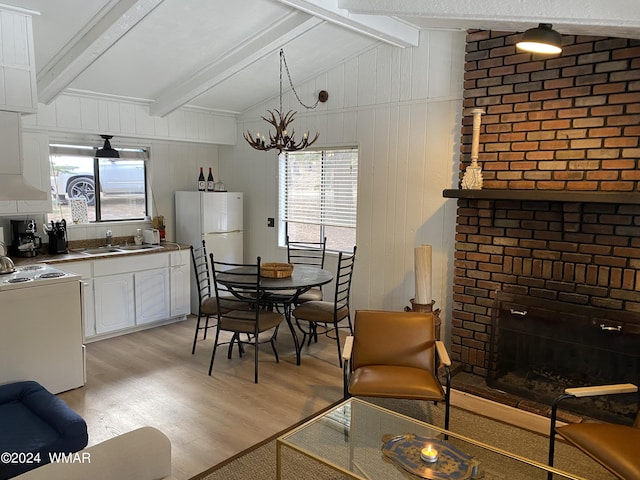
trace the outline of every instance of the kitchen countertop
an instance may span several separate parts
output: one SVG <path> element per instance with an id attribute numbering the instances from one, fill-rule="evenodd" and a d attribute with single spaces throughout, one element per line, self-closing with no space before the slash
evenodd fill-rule
<path id="1" fill-rule="evenodd" d="M 61 264 L 68 262 L 84 260 L 98 260 L 102 259 L 134 255 L 142 255 L 183 250 L 187 250 L 191 247 L 189 245 L 170 242 L 161 242 L 160 248 L 145 249 L 139 250 L 106 253 L 102 254 L 93 254 L 89 255 L 72 251 L 87 248 L 92 248 L 104 246 L 104 240 L 99 242 L 93 241 L 89 241 L 69 242 L 69 254 L 49 254 L 45 244 L 37 256 L 33 257 L 18 257 L 12 256 L 11 258 L 16 266 L 22 266 L 37 263 L 46 263 L 52 265 L 60 265 L 60 268 L 64 268 Z M 133 245 L 133 242 L 118 241 L 118 239 L 114 239 L 113 246 Z"/>

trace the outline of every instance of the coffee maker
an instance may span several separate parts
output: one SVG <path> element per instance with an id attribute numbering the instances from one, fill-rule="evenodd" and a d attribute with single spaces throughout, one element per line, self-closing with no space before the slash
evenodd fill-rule
<path id="1" fill-rule="evenodd" d="M 66 220 L 64 219 L 56 222 L 51 221 L 51 227 L 46 229 L 48 236 L 48 254 L 64 254 L 68 253 L 68 245 L 66 224 Z"/>
<path id="2" fill-rule="evenodd" d="M 36 235 L 37 230 L 36 221 L 32 219 L 26 220 L 11 220 L 12 241 L 11 248 L 12 255 L 22 257 L 32 257 L 38 255 L 38 250 L 42 245 L 40 237 Z"/>

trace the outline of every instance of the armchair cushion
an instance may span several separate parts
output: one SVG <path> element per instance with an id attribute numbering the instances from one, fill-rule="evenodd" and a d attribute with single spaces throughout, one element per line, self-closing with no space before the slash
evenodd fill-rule
<path id="1" fill-rule="evenodd" d="M 629 426 L 606 423 L 583 423 L 579 424 L 569 424 L 555 429 L 563 438 L 621 478 L 629 479 L 634 478 L 640 478 L 640 455 L 638 451 L 638 445 L 640 445 L 640 429 Z"/>
<path id="2" fill-rule="evenodd" d="M 420 400 L 443 400 L 445 394 L 440 384 L 431 372 L 419 368 L 387 365 L 371 365 L 361 367 L 354 371 L 351 377 L 349 391 L 351 395 L 396 398 L 401 391 L 402 398 Z"/>
<path id="3" fill-rule="evenodd" d="M 417 368 L 433 372 L 435 368 L 435 333 L 432 314 L 409 312 L 357 311 L 356 316 L 352 367 L 354 371 L 365 365 L 391 365 Z"/>

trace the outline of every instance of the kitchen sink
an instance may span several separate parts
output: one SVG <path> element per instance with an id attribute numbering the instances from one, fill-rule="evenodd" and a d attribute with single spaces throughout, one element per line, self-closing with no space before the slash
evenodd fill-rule
<path id="1" fill-rule="evenodd" d="M 162 249 L 163 247 L 158 245 L 144 244 L 142 245 L 138 245 L 106 246 L 101 247 L 85 248 L 70 250 L 74 253 L 78 253 L 88 255 L 99 255 L 123 253 L 129 252 Z"/>
<path id="2" fill-rule="evenodd" d="M 142 244 L 144 245 L 126 245 L 117 247 L 118 250 L 125 251 L 134 251 L 141 250 L 155 249 L 159 249 L 164 248 L 158 245 L 146 244 Z"/>
<path id="3" fill-rule="evenodd" d="M 116 247 L 97 247 L 93 248 L 88 248 L 73 250 L 73 252 L 77 253 L 81 253 L 89 255 L 99 255 L 111 253 L 118 253 L 121 251 Z"/>

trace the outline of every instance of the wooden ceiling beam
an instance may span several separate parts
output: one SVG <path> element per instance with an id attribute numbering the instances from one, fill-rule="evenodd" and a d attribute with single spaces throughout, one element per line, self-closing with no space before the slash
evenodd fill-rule
<path id="1" fill-rule="evenodd" d="M 237 73 L 258 60 L 278 50 L 283 45 L 321 24 L 323 20 L 311 16 L 303 12 L 294 11 L 237 47 L 222 57 L 213 61 L 197 72 L 186 76 L 171 87 L 162 92 L 150 106 L 150 115 L 163 117 Z"/>
<path id="2" fill-rule="evenodd" d="M 95 61 L 159 5 L 165 0 L 112 0 L 86 25 L 53 60 L 37 73 L 38 100 L 43 103 L 49 104 L 84 71 Z"/>
<path id="3" fill-rule="evenodd" d="M 279 2 L 323 19 L 329 22 L 398 47 L 413 47 L 419 45 L 419 29 L 397 19 L 386 16 L 351 13 L 347 10 L 339 7 L 339 0 L 278 0 Z"/>
<path id="4" fill-rule="evenodd" d="M 353 14 L 391 16 L 403 18 L 410 22 L 417 19 L 421 20 L 420 25 L 426 28 L 475 28 L 508 31 L 523 31 L 540 23 L 553 23 L 554 29 L 563 34 L 570 34 L 600 36 L 618 36 L 624 38 L 640 38 L 640 3 L 636 0 L 612 0 L 605 2 L 598 0 L 583 0 L 576 2 L 549 0 L 532 1 L 528 0 L 477 0 L 443 1 L 407 0 L 398 1 L 386 0 L 335 0 L 341 8 Z"/>

